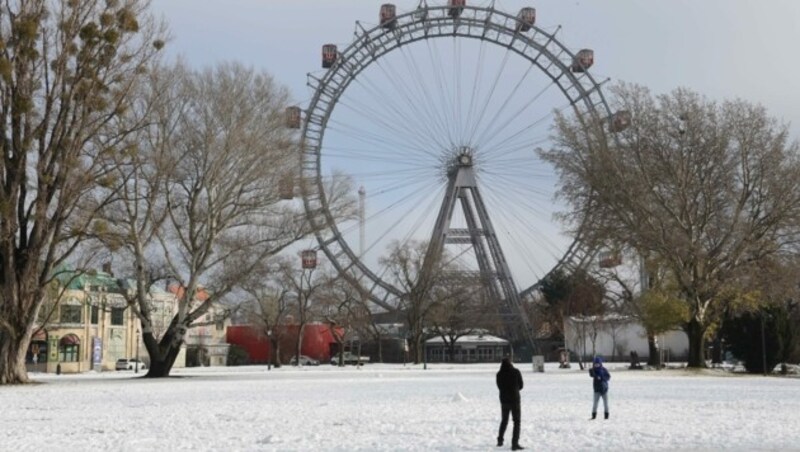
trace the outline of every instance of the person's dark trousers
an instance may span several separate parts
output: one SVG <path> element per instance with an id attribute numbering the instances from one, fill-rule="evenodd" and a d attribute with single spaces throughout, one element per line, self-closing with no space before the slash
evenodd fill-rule
<path id="1" fill-rule="evenodd" d="M 498 445 L 502 445 L 505 432 L 508 423 L 509 413 L 511 413 L 513 424 L 512 441 L 512 445 L 518 445 L 520 432 L 520 403 L 501 403 L 502 417 L 498 437 Z"/>

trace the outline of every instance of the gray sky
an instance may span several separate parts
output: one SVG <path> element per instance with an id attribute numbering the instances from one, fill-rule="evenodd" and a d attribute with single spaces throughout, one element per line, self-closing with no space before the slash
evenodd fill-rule
<path id="1" fill-rule="evenodd" d="M 417 43 L 392 52 L 365 70 L 347 90 L 335 109 L 323 143 L 323 169 L 342 169 L 367 188 L 367 241 L 364 261 L 374 268 L 391 240 L 428 240 L 444 191 L 439 160 L 456 146 L 468 145 L 475 149 L 480 188 L 519 287 L 528 287 L 550 269 L 569 244 L 552 215 L 563 208 L 552 200 L 556 178 L 536 160 L 533 148 L 546 145 L 552 111 L 562 108 L 563 97 L 542 74 L 526 75 L 530 64 L 513 54 L 507 67 L 505 49 L 473 40 L 441 39 L 436 43 Z M 595 51 L 594 78 L 640 83 L 659 93 L 686 86 L 717 100 L 739 98 L 765 105 L 772 115 L 791 123 L 794 138 L 800 136 L 800 83 L 796 63 L 800 0 L 746 0 L 542 0 L 530 3 L 517 0 L 497 0 L 495 8 L 515 14 L 523 6 L 537 7 L 537 26 L 551 33 L 561 24 L 557 39 L 574 51 L 587 47 Z M 321 76 L 320 57 L 322 44 L 333 43 L 343 48 L 351 42 L 357 19 L 368 29 L 376 25 L 381 1 L 353 0 L 154 0 L 155 11 L 168 21 L 173 37 L 168 46 L 171 55 L 181 55 L 194 67 L 204 67 L 227 59 L 266 70 L 291 90 L 295 103 L 305 108 L 311 96 L 305 77 L 310 71 Z M 352 249 L 358 249 L 357 224 L 339 225 Z M 418 0 L 396 1 L 400 13 L 417 7 Z M 448 84 L 461 86 L 459 96 L 441 86 Z M 467 0 L 470 5 L 488 6 L 489 1 Z M 454 227 L 464 227 L 463 218 L 454 220 Z M 444 131 L 448 124 L 461 122 L 460 126 Z M 445 0 L 429 0 L 431 6 L 443 4 Z M 506 95 L 514 98 L 510 104 L 502 102 Z"/>
<path id="2" fill-rule="evenodd" d="M 792 123 L 793 136 L 800 136 L 800 82 L 797 46 L 800 42 L 800 0 L 554 0 L 524 1 L 498 0 L 496 7 L 513 13 L 523 6 L 534 6 L 537 10 L 537 25 L 547 28 L 563 25 L 559 37 L 573 48 L 592 47 L 595 51 L 593 74 L 646 85 L 656 92 L 665 92 L 679 86 L 689 87 L 715 99 L 740 98 L 765 105 L 771 114 Z M 209 65 L 221 60 L 237 60 L 269 71 L 290 88 L 298 102 L 309 98 L 305 85 L 306 73 L 318 70 L 320 45 L 328 42 L 344 44 L 350 41 L 356 20 L 374 25 L 381 0 L 153 0 L 154 9 L 169 21 L 174 39 L 169 45 L 170 52 L 183 55 L 193 65 Z M 401 12 L 415 8 L 418 1 L 395 1 Z M 488 2 L 469 0 L 469 4 L 484 4 Z"/>

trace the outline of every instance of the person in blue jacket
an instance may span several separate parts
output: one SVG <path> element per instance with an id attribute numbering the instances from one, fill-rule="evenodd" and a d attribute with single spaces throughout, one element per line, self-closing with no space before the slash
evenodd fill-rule
<path id="1" fill-rule="evenodd" d="M 593 367 L 589 371 L 589 375 L 593 380 L 593 386 L 594 394 L 592 412 L 592 419 L 596 419 L 598 403 L 600 398 L 603 398 L 604 414 L 604 418 L 609 419 L 608 391 L 609 387 L 610 374 L 607 369 L 603 366 L 603 361 L 601 357 L 594 357 Z"/>

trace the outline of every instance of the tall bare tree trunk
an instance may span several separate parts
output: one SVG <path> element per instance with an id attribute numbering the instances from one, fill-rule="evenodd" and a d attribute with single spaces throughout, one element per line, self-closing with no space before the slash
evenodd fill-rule
<path id="1" fill-rule="evenodd" d="M 145 377 L 148 378 L 164 378 L 168 377 L 183 345 L 183 340 L 179 341 L 175 341 L 175 333 L 169 330 L 162 338 L 160 342 L 156 342 L 155 337 L 150 333 L 145 333 L 144 338 L 144 343 L 150 357 L 150 367 Z"/>
<path id="2" fill-rule="evenodd" d="M 30 341 L 30 334 L 25 334 L 18 336 L 13 336 L 7 333 L 0 333 L 0 385 L 13 384 L 23 384 L 29 382 L 25 365 L 25 357 Z"/>
<path id="3" fill-rule="evenodd" d="M 706 367 L 705 359 L 704 346 L 705 341 L 704 338 L 706 328 L 695 318 L 692 318 L 686 327 L 686 331 L 689 343 L 689 354 L 687 367 L 694 368 L 702 368 Z"/>
<path id="4" fill-rule="evenodd" d="M 270 339 L 271 346 L 270 361 L 272 365 L 277 368 L 281 366 L 280 345 L 280 341 L 277 339 Z"/>
<path id="5" fill-rule="evenodd" d="M 659 368 L 661 367 L 659 347 L 656 341 L 656 336 L 650 333 L 647 333 L 648 348 L 649 352 L 648 359 L 648 366 Z"/>
<path id="6" fill-rule="evenodd" d="M 39 306 L 31 302 L 27 303 L 22 302 L 15 305 L 30 306 L 35 306 L 30 312 L 19 311 L 15 313 L 3 312 L 5 318 L 0 319 L 0 385 L 13 384 L 23 384 L 29 382 L 25 361 L 26 353 L 30 345 L 31 336 L 33 329 L 33 320 L 38 316 Z M 22 294 L 33 298 L 34 294 Z"/>
<path id="7" fill-rule="evenodd" d="M 297 360 L 296 365 L 300 366 L 300 360 L 302 344 L 305 325 L 305 323 L 301 323 L 298 329 L 298 335 L 296 341 L 296 351 L 295 355 Z"/>
<path id="8" fill-rule="evenodd" d="M 148 378 L 168 378 L 179 353 L 182 347 L 178 346 L 171 346 L 165 354 L 164 353 L 163 359 L 157 359 L 151 354 L 151 365 L 145 377 Z"/>

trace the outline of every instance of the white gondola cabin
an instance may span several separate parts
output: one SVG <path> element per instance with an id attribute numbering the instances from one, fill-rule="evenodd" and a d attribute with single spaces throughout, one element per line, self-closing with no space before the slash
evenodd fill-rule
<path id="1" fill-rule="evenodd" d="M 613 133 L 621 132 L 626 129 L 631 125 L 632 117 L 629 111 L 622 110 L 612 114 L 609 120 L 609 131 Z"/>
<path id="2" fill-rule="evenodd" d="M 466 0 L 448 0 L 449 12 L 448 12 L 450 17 L 459 17 L 463 11 L 464 7 L 466 4 Z"/>
<path id="3" fill-rule="evenodd" d="M 593 50 L 589 49 L 582 49 L 576 54 L 571 67 L 572 72 L 584 72 L 592 66 L 594 61 L 594 54 Z"/>
<path id="4" fill-rule="evenodd" d="M 294 179 L 291 173 L 287 173 L 280 177 L 278 189 L 279 189 L 279 195 L 281 199 L 286 200 L 290 200 L 294 198 Z"/>
<path id="5" fill-rule="evenodd" d="M 388 29 L 394 29 L 396 25 L 396 8 L 394 4 L 383 4 L 380 9 L 380 13 L 379 18 L 381 27 Z"/>
<path id="6" fill-rule="evenodd" d="M 322 46 L 322 68 L 331 68 L 336 62 L 338 57 L 338 53 L 337 46 L 333 44 L 327 44 Z"/>
<path id="7" fill-rule="evenodd" d="M 301 124 L 301 109 L 296 106 L 291 106 L 286 108 L 286 113 L 285 111 L 286 119 L 286 126 L 291 129 L 299 129 Z"/>
<path id="8" fill-rule="evenodd" d="M 317 264 L 317 254 L 316 250 L 310 249 L 301 251 L 301 261 L 303 269 L 312 269 L 316 268 Z"/>
<path id="9" fill-rule="evenodd" d="M 519 32 L 526 32 L 530 30 L 533 26 L 535 24 L 536 14 L 535 8 L 529 7 L 525 7 L 520 10 L 517 16 L 517 23 L 516 30 Z"/>

